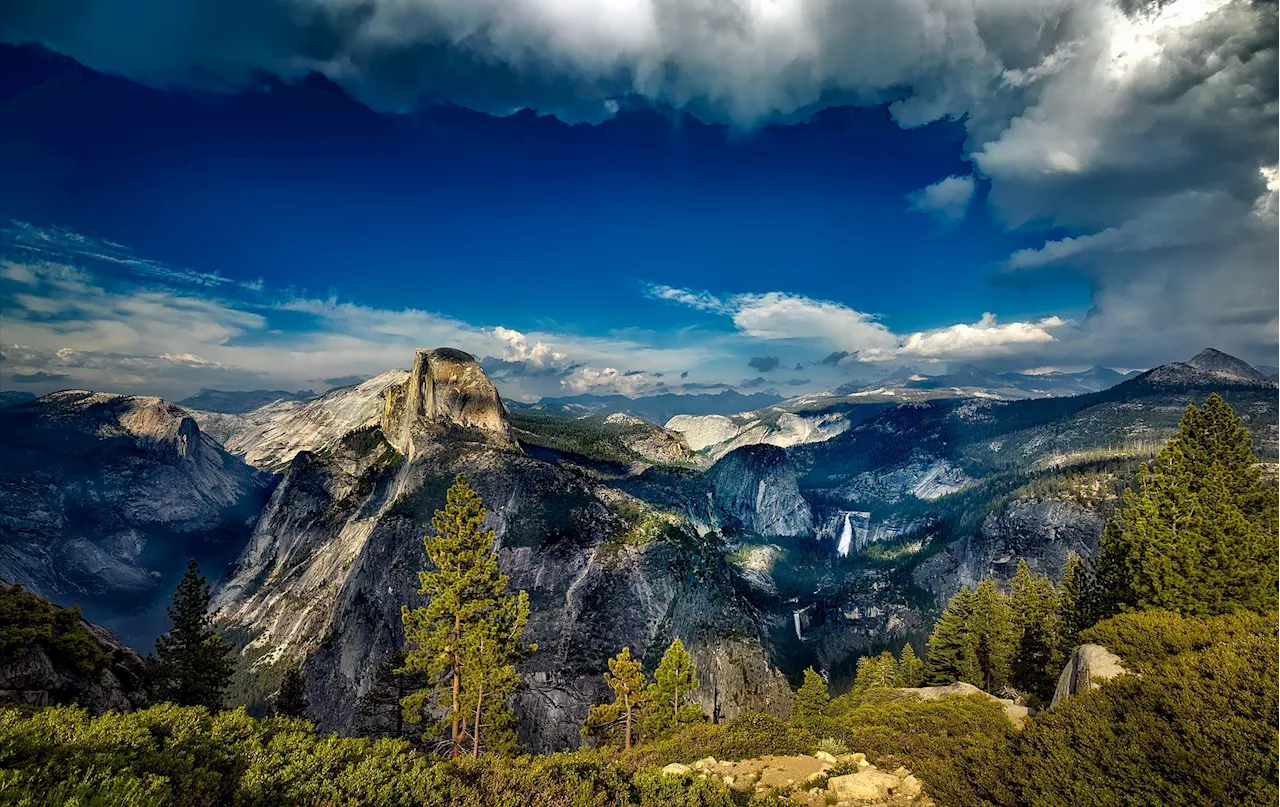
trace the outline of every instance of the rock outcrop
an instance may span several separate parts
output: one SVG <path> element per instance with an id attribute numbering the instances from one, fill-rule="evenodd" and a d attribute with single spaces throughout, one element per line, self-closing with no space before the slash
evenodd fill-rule
<path id="1" fill-rule="evenodd" d="M 35 401 L 0 410 L 0 433 L 4 434 L 5 450 L 0 452 L 0 575 L 48 599 L 80 602 L 91 620 L 108 625 L 129 644 L 147 648 L 165 620 L 163 606 L 189 557 L 196 557 L 216 576 L 241 550 L 268 494 L 270 479 L 224 451 L 184 410 L 162 399 L 73 390 L 53 393 Z"/>
<path id="2" fill-rule="evenodd" d="M 416 351 L 409 377 L 405 382 L 389 386 L 384 393 L 384 402 L 379 424 L 388 442 L 404 455 L 413 456 L 415 439 L 440 437 L 441 430 L 451 427 L 482 430 L 485 439 L 511 447 L 515 445 L 503 406 L 495 386 L 471 355 L 452 348 Z"/>
<path id="3" fill-rule="evenodd" d="M 814 518 L 808 502 L 800 493 L 796 471 L 785 450 L 774 446 L 754 445 L 735 450 L 720 460 L 708 473 L 713 490 L 715 505 L 730 524 L 739 530 L 763 536 L 808 536 L 814 532 Z"/>
<path id="4" fill-rule="evenodd" d="M 118 641 L 108 629 L 79 619 L 71 628 L 86 634 L 104 655 L 104 662 L 92 669 L 86 669 L 65 659 L 38 641 L 24 648 L 11 648 L 0 660 L 0 702 L 36 706 L 75 704 L 82 706 L 95 715 L 110 711 L 128 711 L 145 705 L 147 701 L 143 678 L 144 663 L 138 654 Z M 0 580 L 0 589 L 7 586 Z"/>
<path id="5" fill-rule="evenodd" d="M 1055 707 L 1064 701 L 1081 693 L 1100 687 L 1102 683 L 1126 672 L 1121 659 L 1115 654 L 1100 645 L 1085 643 L 1074 649 L 1059 678 L 1052 701 L 1051 706 Z"/>

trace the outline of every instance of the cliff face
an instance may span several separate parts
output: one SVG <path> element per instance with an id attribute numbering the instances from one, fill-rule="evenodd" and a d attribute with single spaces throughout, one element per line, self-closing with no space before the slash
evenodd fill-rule
<path id="1" fill-rule="evenodd" d="M 716 507 L 741 530 L 763 536 L 808 536 L 814 533 L 814 519 L 809 504 L 800 492 L 795 469 L 791 463 L 785 450 L 774 446 L 754 445 L 735 450 L 719 461 L 709 472 Z"/>
<path id="2" fill-rule="evenodd" d="M 224 451 L 183 409 L 159 399 L 65 390 L 22 405 L 0 409 L 0 433 L 5 434 L 5 450 L 0 453 L 0 576 L 53 600 L 81 602 L 91 619 L 109 625 L 130 644 L 147 647 L 164 622 L 163 606 L 188 557 L 195 557 L 216 572 L 238 554 L 265 499 L 270 479 Z"/>
<path id="3" fill-rule="evenodd" d="M 765 658 L 759 616 L 735 591 L 731 573 L 718 548 L 684 527 L 656 536 L 635 538 L 634 504 L 618 508 L 627 497 L 578 471 L 527 457 L 514 443 L 496 390 L 470 358 L 453 350 L 419 351 L 408 379 L 387 389 L 378 423 L 350 432 L 327 450 L 299 453 L 272 496 L 233 577 L 215 598 L 219 618 L 249 640 L 241 663 L 261 669 L 283 658 L 301 659 L 314 713 L 324 729 L 355 730 L 358 720 L 357 703 L 378 663 L 402 642 L 401 605 L 419 605 L 417 571 L 427 567 L 422 539 L 455 474 L 464 472 L 487 504 L 487 525 L 495 531 L 500 564 L 516 588 L 528 590 L 533 608 L 527 636 L 540 647 L 522 671 L 525 683 L 516 702 L 525 744 L 533 750 L 576 746 L 587 708 L 602 698 L 607 659 L 625 646 L 654 665 L 672 637 L 681 636 L 698 659 L 704 708 L 730 718 L 748 708 L 786 710 L 790 688 Z"/>

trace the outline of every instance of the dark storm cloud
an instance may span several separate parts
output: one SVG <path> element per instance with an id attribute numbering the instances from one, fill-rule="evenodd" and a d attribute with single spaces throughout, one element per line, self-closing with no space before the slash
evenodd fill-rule
<path id="1" fill-rule="evenodd" d="M 753 357 L 748 362 L 749 367 L 762 373 L 771 371 L 777 368 L 780 363 L 780 358 L 770 356 L 768 357 Z"/>

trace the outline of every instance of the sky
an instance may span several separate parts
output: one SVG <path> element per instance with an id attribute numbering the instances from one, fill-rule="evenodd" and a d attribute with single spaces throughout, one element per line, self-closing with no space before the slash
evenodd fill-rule
<path id="1" fill-rule="evenodd" d="M 508 397 L 771 389 L 790 396 L 912 367 L 933 374 L 967 362 L 998 370 L 1144 368 L 1216 347 L 1255 363 L 1277 365 L 1277 12 L 1273 2 L 1026 0 L 273 0 L 265 2 L 49 0 L 0 7 L 0 388 L 43 392 L 70 386 L 180 398 L 202 389 L 326 389 L 407 364 L 413 347 L 455 346 L 477 355 Z"/>

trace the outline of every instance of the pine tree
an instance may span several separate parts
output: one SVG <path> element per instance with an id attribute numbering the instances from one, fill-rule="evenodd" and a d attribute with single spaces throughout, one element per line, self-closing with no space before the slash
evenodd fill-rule
<path id="1" fill-rule="evenodd" d="M 1100 621 L 1102 609 L 1094 572 L 1090 565 L 1073 552 L 1069 557 L 1060 586 L 1058 625 L 1058 657 L 1064 661 L 1079 643 L 1079 633 Z"/>
<path id="2" fill-rule="evenodd" d="M 897 659 L 887 650 L 876 656 L 867 656 L 859 659 L 853 689 L 860 692 L 875 688 L 893 688 L 901 685 L 901 677 Z"/>
<path id="3" fill-rule="evenodd" d="M 1123 507 L 1108 524 L 1100 541 L 1097 571 L 1099 588 L 1106 596 L 1102 617 L 1114 612 L 1158 608 L 1195 616 L 1211 615 L 1243 608 L 1265 611 L 1277 603 L 1277 571 L 1275 537 L 1278 516 L 1275 486 L 1263 484 L 1246 430 L 1229 406 L 1215 394 L 1199 409 L 1189 406 L 1175 436 L 1139 474 L 1137 490 L 1126 491 Z"/>
<path id="4" fill-rule="evenodd" d="M 409 725 L 405 718 L 402 702 L 407 696 L 428 686 L 430 679 L 422 670 L 403 670 L 407 651 L 403 649 L 396 649 L 378 664 L 369 689 L 360 697 L 358 705 L 361 732 L 371 736 L 407 739 Z"/>
<path id="5" fill-rule="evenodd" d="M 928 642 L 925 679 L 931 685 L 943 685 L 958 681 L 964 681 L 978 685 L 979 674 L 974 643 L 969 624 L 975 596 L 967 587 L 963 586 L 949 601 L 936 623 Z"/>
<path id="6" fill-rule="evenodd" d="M 274 710 L 277 715 L 296 718 L 304 718 L 309 707 L 309 701 L 306 695 L 304 682 L 298 663 L 292 663 L 287 667 L 275 699 Z"/>
<path id="7" fill-rule="evenodd" d="M 153 697 L 158 700 L 171 702 L 184 706 L 203 706 L 214 710 L 222 708 L 224 695 L 233 670 L 232 648 L 215 630 L 209 608 L 211 597 L 209 585 L 200 572 L 195 560 L 191 559 L 174 595 L 168 614 L 172 624 L 170 630 L 156 640 L 156 653 L 147 659 L 147 675 Z"/>
<path id="8" fill-rule="evenodd" d="M 523 643 L 522 636 L 529 613 L 527 594 L 507 592 L 508 577 L 499 570 L 492 531 L 483 529 L 485 514 L 482 500 L 460 473 L 447 493 L 445 509 L 436 511 L 432 524 L 436 535 L 423 538 L 427 556 L 435 569 L 419 572 L 420 593 L 428 598 L 428 605 L 410 610 L 407 605 L 401 609 L 408 649 L 404 669 L 425 672 L 429 685 L 403 698 L 407 719 L 419 722 L 426 713 L 443 709 L 444 717 L 431 729 L 432 733 L 448 731 L 450 756 L 460 756 L 469 723 L 472 755 L 477 757 L 482 747 L 503 747 L 510 738 L 513 720 L 507 702 L 518 681 L 514 665 L 535 648 Z M 496 742 L 487 744 L 485 729 L 494 733 Z"/>
<path id="9" fill-rule="evenodd" d="M 970 623 L 980 679 L 976 685 L 989 692 L 997 693 L 1010 682 L 1012 662 L 1016 646 L 1016 639 L 1012 612 L 1007 599 L 997 589 L 993 578 L 988 577 L 980 583 L 975 593 L 970 618 Z"/>
<path id="10" fill-rule="evenodd" d="M 624 749 L 630 749 L 640 717 L 650 700 L 649 686 L 640 661 L 632 658 L 628 647 L 624 647 L 618 655 L 608 661 L 609 671 L 602 676 L 614 695 L 614 700 L 610 703 L 593 706 L 583 726 L 582 733 L 584 737 L 600 731 L 621 731 Z"/>
<path id="11" fill-rule="evenodd" d="M 705 717 L 700 707 L 690 699 L 690 695 L 699 685 L 693 660 L 678 636 L 666 650 L 655 674 L 655 681 L 650 687 L 651 706 L 646 711 L 643 726 L 644 734 L 651 738 L 660 737 L 679 729 L 683 725 L 702 721 Z"/>
<path id="12" fill-rule="evenodd" d="M 899 668 L 900 672 L 901 686 L 911 688 L 917 688 L 923 686 L 924 680 L 924 663 L 917 657 L 911 644 L 907 643 L 903 647 L 900 654 Z"/>
<path id="13" fill-rule="evenodd" d="M 1059 599 L 1057 591 L 1047 576 L 1032 574 L 1025 561 L 1020 561 L 1010 587 L 1009 601 L 1012 612 L 1016 641 L 1011 674 L 1011 683 L 1019 690 L 1049 699 L 1056 684 L 1057 670 L 1062 666 L 1058 655 L 1059 639 Z"/>
<path id="14" fill-rule="evenodd" d="M 825 734 L 824 726 L 831 697 L 825 679 L 810 666 L 804 672 L 804 680 L 797 693 L 792 712 L 792 722 L 816 734 Z"/>

